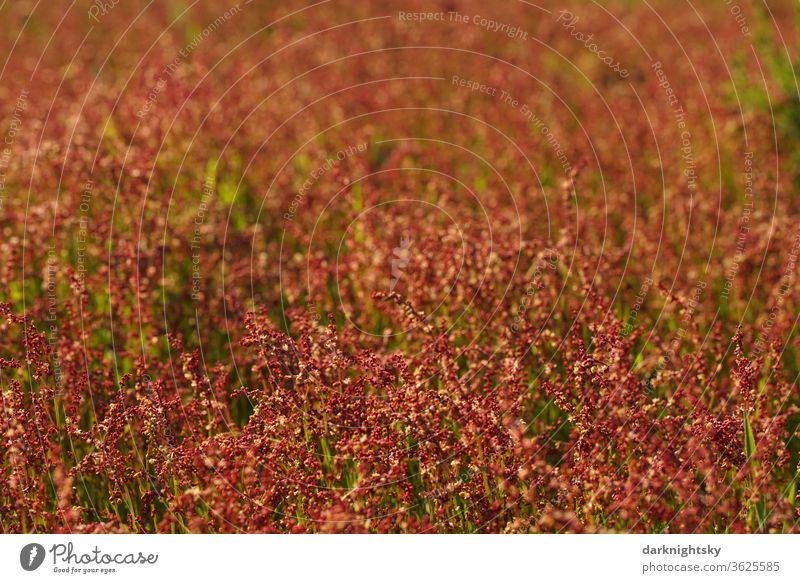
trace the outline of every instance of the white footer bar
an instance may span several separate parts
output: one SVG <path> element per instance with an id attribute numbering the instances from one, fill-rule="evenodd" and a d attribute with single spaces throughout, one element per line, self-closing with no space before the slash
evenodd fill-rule
<path id="1" fill-rule="evenodd" d="M 0 540 L 0 581 L 78 581 L 139 582 L 154 578 L 159 581 L 238 581 L 242 577 L 252 577 L 259 581 L 322 581 L 326 583 L 371 581 L 512 581 L 665 581 L 680 577 L 680 581 L 746 581 L 759 582 L 800 581 L 800 537 L 793 535 L 1 535 Z"/>

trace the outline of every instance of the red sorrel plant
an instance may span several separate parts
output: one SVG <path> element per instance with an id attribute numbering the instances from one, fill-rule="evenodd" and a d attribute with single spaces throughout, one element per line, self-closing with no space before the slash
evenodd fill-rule
<path id="1" fill-rule="evenodd" d="M 0 527 L 3 532 L 797 532 L 798 434 L 798 179 L 795 162 L 799 114 L 793 4 L 748 7 L 748 38 L 722 2 L 676 11 L 669 3 L 543 4 L 405 0 L 316 5 L 252 1 L 232 10 L 218 2 L 158 3 L 145 10 L 123 3 L 92 17 L 57 3 L 11 2 L 0 7 L 4 16 L 0 172 Z M 513 38 L 470 22 L 406 22 L 397 12 L 480 11 L 522 31 Z M 567 30 L 557 17 L 565 9 L 577 25 Z M 597 48 L 575 39 L 593 31 Z M 615 57 L 608 67 L 595 48 Z"/>

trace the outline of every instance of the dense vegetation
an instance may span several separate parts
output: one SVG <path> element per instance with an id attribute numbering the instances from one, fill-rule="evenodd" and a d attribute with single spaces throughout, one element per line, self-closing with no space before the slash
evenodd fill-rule
<path id="1" fill-rule="evenodd" d="M 796 2 L 504 2 L 440 0 L 288 2 L 37 3 L 25 0 L 2 3 L 0 139 L 0 531 L 14 532 L 797 532 L 800 221 L 800 106 L 798 102 Z"/>

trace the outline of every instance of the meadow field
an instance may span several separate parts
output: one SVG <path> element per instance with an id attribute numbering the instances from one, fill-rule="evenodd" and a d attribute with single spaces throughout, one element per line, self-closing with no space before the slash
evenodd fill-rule
<path id="1" fill-rule="evenodd" d="M 800 241 L 800 4 L 790 0 L 643 1 L 491 0 L 170 0 L 150 2 L 13 0 L 0 6 L 0 533 L 798 533 Z"/>

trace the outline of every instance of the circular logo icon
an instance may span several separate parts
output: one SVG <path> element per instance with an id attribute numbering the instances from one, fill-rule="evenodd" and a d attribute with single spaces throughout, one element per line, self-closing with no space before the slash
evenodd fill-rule
<path id="1" fill-rule="evenodd" d="M 45 558 L 45 550 L 42 545 L 35 543 L 30 543 L 23 547 L 20 553 L 20 563 L 23 569 L 27 571 L 33 571 L 40 567 Z"/>

